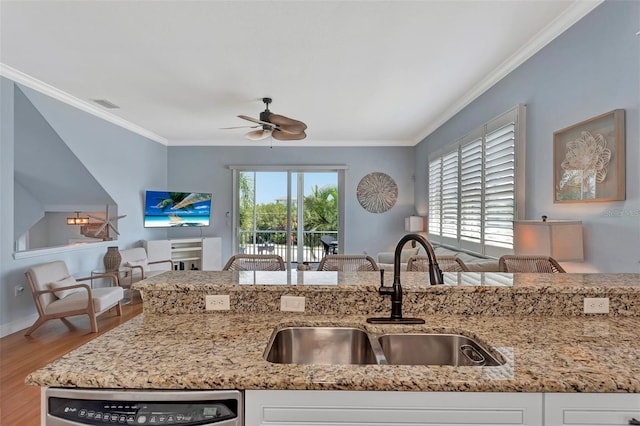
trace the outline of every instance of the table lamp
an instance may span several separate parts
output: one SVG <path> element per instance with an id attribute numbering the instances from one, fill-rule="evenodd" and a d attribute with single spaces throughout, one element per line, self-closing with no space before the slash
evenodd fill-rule
<path id="1" fill-rule="evenodd" d="M 416 232 L 424 232 L 424 218 L 419 216 L 411 216 L 406 218 L 405 219 L 405 231 L 413 233 Z"/>
<path id="2" fill-rule="evenodd" d="M 544 215 L 540 221 L 530 220 L 514 221 L 514 251 L 515 255 L 537 255 L 548 256 L 558 261 L 584 261 L 583 246 L 582 222 L 570 220 L 548 220 Z"/>

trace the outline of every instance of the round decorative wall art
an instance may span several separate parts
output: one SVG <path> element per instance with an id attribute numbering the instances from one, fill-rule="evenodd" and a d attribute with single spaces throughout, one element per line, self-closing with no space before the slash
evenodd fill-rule
<path id="1" fill-rule="evenodd" d="M 387 174 L 378 172 L 374 172 L 363 177 L 360 181 L 357 187 L 357 198 L 361 206 L 366 210 L 373 213 L 382 213 L 392 208 L 396 203 L 398 195 L 398 189 L 394 180 Z"/>

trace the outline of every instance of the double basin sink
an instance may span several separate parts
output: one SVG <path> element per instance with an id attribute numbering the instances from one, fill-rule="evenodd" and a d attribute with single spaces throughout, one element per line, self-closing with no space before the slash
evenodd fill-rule
<path id="1" fill-rule="evenodd" d="M 265 351 L 265 359 L 270 362 L 288 364 L 354 364 L 431 365 L 468 366 L 497 366 L 505 363 L 499 354 L 493 355 L 489 349 L 468 337 L 456 334 L 406 333 L 392 333 L 376 334 L 352 327 L 286 327 L 275 331 Z"/>

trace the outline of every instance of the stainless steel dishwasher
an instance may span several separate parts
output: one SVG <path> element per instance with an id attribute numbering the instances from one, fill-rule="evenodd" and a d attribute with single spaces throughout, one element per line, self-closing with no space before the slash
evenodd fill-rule
<path id="1" fill-rule="evenodd" d="M 43 424 L 47 426 L 86 425 L 137 425 L 190 426 L 195 425 L 244 426 L 242 393 L 236 390 L 206 391 L 184 390 L 125 390 L 58 388 L 45 388 L 43 392 L 42 410 Z"/>

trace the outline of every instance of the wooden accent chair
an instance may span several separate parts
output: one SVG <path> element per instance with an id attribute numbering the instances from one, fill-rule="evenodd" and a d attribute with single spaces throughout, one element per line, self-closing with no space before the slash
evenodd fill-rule
<path id="1" fill-rule="evenodd" d="M 153 261 L 148 261 L 147 253 L 144 247 L 133 248 L 120 250 L 121 258 L 121 266 L 130 267 L 134 271 L 138 271 L 135 278 L 144 279 L 173 269 L 173 261 L 169 259 Z M 150 265 L 156 265 L 159 264 L 165 264 L 166 266 L 161 269 L 150 269 Z"/>
<path id="2" fill-rule="evenodd" d="M 284 262 L 281 256 L 273 254 L 235 254 L 229 259 L 223 269 L 225 271 L 282 271 L 286 270 Z"/>
<path id="3" fill-rule="evenodd" d="M 64 261 L 55 261 L 30 267 L 25 273 L 39 316 L 35 323 L 24 334 L 28 336 L 47 320 L 88 314 L 91 325 L 91 332 L 98 332 L 96 317 L 115 306 L 118 317 L 122 315 L 121 304 L 123 297 L 123 290 L 119 285 L 119 281 L 117 275 L 113 273 L 102 274 L 76 279 L 71 276 Z M 111 287 L 92 288 L 86 284 L 79 284 L 78 281 L 92 280 L 99 278 L 109 278 L 113 281 Z"/>
<path id="4" fill-rule="evenodd" d="M 459 258 L 455 256 L 437 256 L 436 260 L 442 272 L 468 272 L 469 270 L 465 263 Z M 429 272 L 429 258 L 425 255 L 413 255 L 408 259 L 406 271 L 417 272 Z"/>
<path id="5" fill-rule="evenodd" d="M 565 273 L 565 270 L 560 266 L 556 260 L 548 256 L 503 255 L 499 260 L 499 269 L 501 272 L 518 273 Z"/>
<path id="6" fill-rule="evenodd" d="M 378 271 L 379 269 L 374 259 L 369 256 L 363 255 L 345 255 L 329 254 L 322 258 L 317 269 L 319 271 Z"/>

